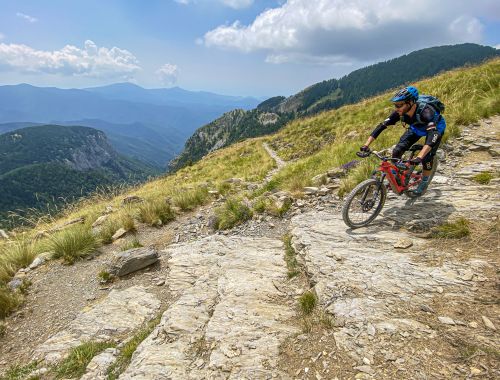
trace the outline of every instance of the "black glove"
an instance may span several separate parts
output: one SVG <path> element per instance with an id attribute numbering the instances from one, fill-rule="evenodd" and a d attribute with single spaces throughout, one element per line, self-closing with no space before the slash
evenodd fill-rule
<path id="1" fill-rule="evenodd" d="M 410 160 L 409 161 L 410 164 L 414 166 L 418 165 L 422 163 L 422 159 L 419 157 L 415 157 Z"/>
<path id="2" fill-rule="evenodd" d="M 369 151 L 369 147 L 366 145 L 364 145 L 360 147 L 360 151 L 364 152 L 368 152 Z"/>

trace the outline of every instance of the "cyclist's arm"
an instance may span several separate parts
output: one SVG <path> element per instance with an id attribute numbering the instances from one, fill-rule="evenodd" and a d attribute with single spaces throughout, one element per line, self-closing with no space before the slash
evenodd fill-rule
<path id="1" fill-rule="evenodd" d="M 395 111 L 393 113 L 373 130 L 371 134 L 368 138 L 365 144 L 367 146 L 369 146 L 387 127 L 387 126 L 396 124 L 396 122 L 400 120 L 400 118 L 399 114 Z"/>

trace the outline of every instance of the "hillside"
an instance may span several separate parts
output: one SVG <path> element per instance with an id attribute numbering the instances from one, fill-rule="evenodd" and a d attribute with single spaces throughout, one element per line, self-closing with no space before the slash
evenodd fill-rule
<path id="1" fill-rule="evenodd" d="M 46 212 L 56 209 L 59 205 L 69 202 L 91 193 L 97 189 L 120 183 L 134 183 L 158 173 L 154 168 L 118 155 L 108 142 L 104 133 L 91 128 L 81 127 L 67 127 L 52 125 L 45 125 L 19 129 L 0 135 L 0 179 L 2 183 L 2 196 L 0 204 L 1 227 L 9 227 L 13 221 L 6 218 L 10 211 L 23 215 L 29 208 L 42 209 Z"/>
<path id="2" fill-rule="evenodd" d="M 0 312 L 7 315 L 0 338 L 0 370 L 10 380 L 18 373 L 38 375 L 43 380 L 55 377 L 111 378 L 274 378 L 348 378 L 369 379 L 499 377 L 497 275 L 500 264 L 496 247 L 499 233 L 500 59 L 474 67 L 457 69 L 414 84 L 425 91 L 437 95 L 447 104 L 447 142 L 441 147 L 439 172 L 426 195 L 416 200 L 390 195 L 381 214 L 370 227 L 350 231 L 340 220 L 341 194 L 369 175 L 378 162 L 369 158 L 343 178 L 323 183 L 328 171 L 350 162 L 376 121 L 390 112 L 389 92 L 353 105 L 293 121 L 272 136 L 252 139 L 212 152 L 197 163 L 113 197 L 93 197 L 56 220 L 42 221 L 33 229 L 26 230 L 25 239 L 0 243 Z M 148 261 L 140 271 L 108 279 L 122 249 L 125 256 L 139 251 Z M 399 126 L 382 133 L 373 149 L 391 147 L 403 130 Z M 72 243 L 91 236 L 100 240 L 76 249 Z M 122 227 L 126 236 L 103 240 Z M 13 276 L 19 290 L 6 288 Z M 322 188 L 303 189 L 319 180 Z M 37 254 L 39 259 L 31 269 L 25 269 Z M 138 202 L 124 204 L 130 195 Z M 68 249 L 58 257 L 60 245 Z"/>
<path id="3" fill-rule="evenodd" d="M 499 55 L 499 51 L 493 48 L 472 44 L 444 46 L 419 50 L 406 55 L 357 70 L 339 79 L 333 79 L 315 84 L 288 98 L 274 97 L 260 104 L 256 109 L 249 111 L 233 111 L 198 129 L 187 141 L 183 152 L 170 163 L 170 169 L 176 170 L 203 157 L 207 153 L 246 138 L 260 136 L 272 133 L 278 130 L 290 120 L 336 108 L 370 97 L 397 86 L 431 76 L 450 69 L 480 62 Z M 240 116 L 235 118 L 235 113 Z"/>

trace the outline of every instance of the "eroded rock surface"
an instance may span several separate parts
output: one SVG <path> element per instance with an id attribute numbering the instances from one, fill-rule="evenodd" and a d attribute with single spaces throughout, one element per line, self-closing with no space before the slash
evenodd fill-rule
<path id="1" fill-rule="evenodd" d="M 144 288 L 139 286 L 135 286 L 122 290 L 114 290 L 101 302 L 86 310 L 84 309 L 66 329 L 58 333 L 36 349 L 35 358 L 50 362 L 57 362 L 64 358 L 71 349 L 85 342 L 92 341 L 111 341 L 126 337 L 157 313 L 160 306 L 159 300 Z"/>
<path id="2" fill-rule="evenodd" d="M 280 345 L 285 338 L 298 331 L 286 322 L 294 316 L 294 310 L 280 291 L 287 277 L 286 267 L 283 262 L 284 248 L 280 240 L 212 236 L 191 243 L 174 245 L 168 248 L 170 271 L 168 285 L 178 298 L 163 315 L 162 320 L 155 330 L 138 348 L 130 365 L 120 379 L 240 379 L 244 378 L 263 379 L 275 376 L 282 378 L 288 377 L 276 369 Z"/>

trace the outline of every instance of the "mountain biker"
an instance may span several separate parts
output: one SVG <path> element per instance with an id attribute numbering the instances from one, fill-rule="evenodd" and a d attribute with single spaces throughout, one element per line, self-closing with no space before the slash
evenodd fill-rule
<path id="1" fill-rule="evenodd" d="M 410 126 L 401 137 L 392 154 L 392 158 L 401 158 L 404 153 L 421 138 L 425 136 L 425 144 L 419 154 L 410 161 L 411 165 L 423 164 L 423 175 L 422 180 L 418 187 L 412 192 L 416 195 L 422 195 L 428 186 L 434 158 L 439 146 L 446 127 L 446 123 L 444 118 L 440 113 L 437 107 L 424 101 L 424 97 L 429 98 L 425 96 L 419 99 L 419 94 L 417 88 L 410 86 L 398 91 L 391 100 L 394 104 L 396 110 L 386 119 L 374 129 L 364 145 L 359 148 L 364 152 L 369 151 L 369 146 L 387 126 L 394 125 L 399 121 Z"/>

